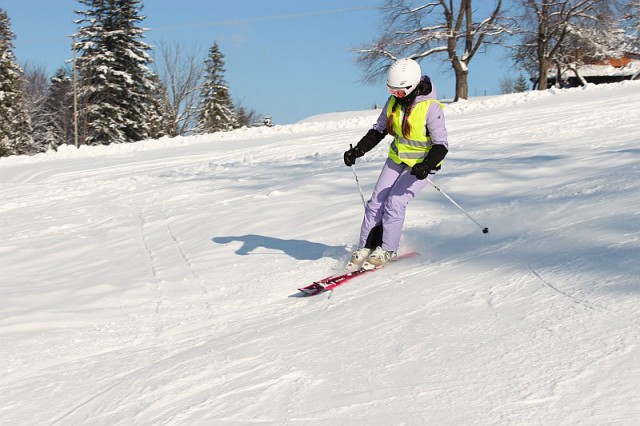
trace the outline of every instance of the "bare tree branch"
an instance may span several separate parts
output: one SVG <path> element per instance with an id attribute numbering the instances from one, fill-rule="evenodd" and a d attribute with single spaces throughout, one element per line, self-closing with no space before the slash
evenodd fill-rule
<path id="1" fill-rule="evenodd" d="M 401 57 L 410 57 L 417 60 L 444 54 L 456 76 L 456 95 L 455 100 L 468 98 L 468 82 L 469 64 L 477 52 L 483 47 L 498 43 L 503 35 L 512 33 L 510 28 L 504 24 L 501 14 L 503 0 L 495 0 L 491 14 L 478 22 L 474 21 L 474 13 L 471 0 L 445 0 L 427 2 L 411 8 L 407 7 L 404 0 L 387 0 L 384 8 L 384 22 L 392 22 L 385 32 L 368 46 L 356 50 L 356 63 L 365 70 L 364 82 L 372 82 L 378 80 L 392 62 Z"/>
<path id="2" fill-rule="evenodd" d="M 578 59 L 575 48 L 578 44 L 582 44 L 582 49 L 586 50 L 587 38 L 579 42 L 578 32 L 589 26 L 588 22 L 596 22 L 600 23 L 612 19 L 613 15 L 609 7 L 611 0 L 519 0 L 523 13 L 521 20 L 521 33 L 522 41 L 514 55 L 514 59 L 538 77 L 538 89 L 543 90 L 547 88 L 548 75 L 551 67 L 555 65 L 559 68 L 564 62 L 570 62 L 575 70 Z M 585 60 L 589 55 L 585 52 L 582 56 Z M 573 58 L 568 60 L 568 55 Z M 573 50 L 572 54 L 568 53 Z"/>
<path id="3" fill-rule="evenodd" d="M 199 49 L 195 47 L 189 49 L 179 44 L 169 44 L 163 41 L 159 43 L 156 57 L 154 61 L 156 71 L 162 83 L 166 87 L 168 98 L 168 114 L 172 122 L 170 128 L 170 136 L 184 135 L 190 132 L 195 126 L 196 112 L 199 101 L 199 89 L 203 76 L 203 65 Z"/>

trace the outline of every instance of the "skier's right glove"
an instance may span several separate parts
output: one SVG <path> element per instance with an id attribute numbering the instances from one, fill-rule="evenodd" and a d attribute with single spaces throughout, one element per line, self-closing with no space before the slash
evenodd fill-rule
<path id="1" fill-rule="evenodd" d="M 374 148 L 387 134 L 386 130 L 381 132 L 371 128 L 360 140 L 354 148 L 351 144 L 349 150 L 344 153 L 344 163 L 349 167 L 355 164 L 356 159 L 363 156 L 367 152 Z"/>
<path id="2" fill-rule="evenodd" d="M 353 148 L 353 145 L 350 145 L 350 149 L 345 152 L 344 155 L 344 162 L 346 166 L 351 167 L 356 161 L 356 159 L 365 155 L 365 153 L 362 149 L 357 146 Z"/>

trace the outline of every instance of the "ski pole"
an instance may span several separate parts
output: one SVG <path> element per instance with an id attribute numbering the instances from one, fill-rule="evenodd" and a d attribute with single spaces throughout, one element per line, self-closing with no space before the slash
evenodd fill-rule
<path id="1" fill-rule="evenodd" d="M 366 210 L 366 204 L 363 193 L 361 187 L 359 183 L 359 180 L 355 169 L 355 165 L 352 164 L 351 167 L 355 178 L 356 184 L 358 188 L 361 198 L 363 205 L 365 208 Z"/>
<path id="2" fill-rule="evenodd" d="M 472 221 L 481 228 L 483 233 L 486 234 L 489 232 L 488 228 L 483 226 L 479 223 L 472 217 L 457 203 L 437 186 L 427 177 L 427 181 L 438 191 L 444 196 L 453 204 L 459 209 Z"/>

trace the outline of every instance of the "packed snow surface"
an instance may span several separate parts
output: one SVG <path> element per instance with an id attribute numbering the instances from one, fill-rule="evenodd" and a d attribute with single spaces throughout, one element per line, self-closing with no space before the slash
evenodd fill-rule
<path id="1" fill-rule="evenodd" d="M 341 270 L 356 241 L 363 211 L 353 174 L 342 162 L 342 153 L 371 127 L 379 111 L 348 112 L 310 118 L 298 124 L 104 147 L 69 148 L 32 157 L 13 157 L 0 160 L 0 425 L 115 425 L 284 425 L 639 424 L 640 414 L 640 82 L 510 95 L 451 104 L 446 109 L 451 151 L 434 182 L 491 231 L 487 235 L 430 185 L 409 205 L 400 252 L 419 251 L 421 257 L 393 265 L 316 297 L 301 298 L 296 288 Z M 355 165 L 365 193 L 370 193 L 388 150 L 388 138 Z"/>

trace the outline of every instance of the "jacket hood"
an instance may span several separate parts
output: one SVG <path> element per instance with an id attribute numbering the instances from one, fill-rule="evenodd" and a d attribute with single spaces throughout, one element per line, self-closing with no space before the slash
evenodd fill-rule
<path id="1" fill-rule="evenodd" d="M 416 97 L 416 101 L 423 101 L 428 99 L 437 100 L 437 91 L 435 86 L 428 76 L 424 75 L 421 79 L 420 83 L 418 87 L 418 94 Z"/>
<path id="2" fill-rule="evenodd" d="M 419 84 L 415 91 L 408 96 L 404 98 L 396 98 L 396 102 L 404 107 L 419 102 L 427 100 L 437 100 L 437 91 L 434 85 L 427 75 L 422 76 Z"/>

